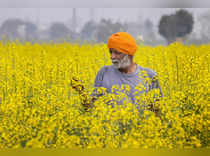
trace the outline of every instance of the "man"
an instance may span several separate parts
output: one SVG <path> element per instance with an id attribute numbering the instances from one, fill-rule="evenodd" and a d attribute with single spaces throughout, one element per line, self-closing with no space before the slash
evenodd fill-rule
<path id="1" fill-rule="evenodd" d="M 111 93 L 112 91 L 113 86 L 118 86 L 127 85 L 131 88 L 130 89 L 129 93 L 127 94 L 128 98 L 130 98 L 132 103 L 136 104 L 135 94 L 133 93 L 137 91 L 136 88 L 139 85 L 143 85 L 145 89 L 144 90 L 145 94 L 146 93 L 151 90 L 156 88 L 160 90 L 160 96 L 162 96 L 162 94 L 160 86 L 157 78 L 157 74 L 152 70 L 147 68 L 144 68 L 134 63 L 133 58 L 137 50 L 137 46 L 135 41 L 133 37 L 129 34 L 125 32 L 119 32 L 110 36 L 108 40 L 108 46 L 112 62 L 112 65 L 103 67 L 98 73 L 96 77 L 94 86 L 97 88 L 102 87 L 106 88 L 106 93 Z M 88 101 L 86 97 L 85 96 L 81 94 L 83 98 L 84 107 L 85 106 L 91 105 L 91 103 L 97 98 L 92 98 L 92 101 Z M 151 84 L 147 84 L 143 79 L 147 77 L 141 77 L 141 73 L 146 73 L 148 78 L 151 80 Z M 159 111 L 158 110 L 154 108 L 152 103 L 152 105 L 150 105 L 150 109 L 155 112 Z"/>

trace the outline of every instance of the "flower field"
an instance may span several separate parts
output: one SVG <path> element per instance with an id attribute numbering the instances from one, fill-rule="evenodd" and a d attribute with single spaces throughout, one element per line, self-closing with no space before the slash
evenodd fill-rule
<path id="1" fill-rule="evenodd" d="M 22 44 L 16 42 L 8 43 L 0 43 L 0 148 L 113 148 L 187 148 L 210 147 L 210 122 L 209 99 L 210 77 L 209 73 L 210 69 L 210 45 L 192 46 L 186 46 L 176 43 L 166 47 L 162 46 L 152 47 L 140 45 L 134 59 L 136 63 L 143 67 L 151 68 L 158 73 L 158 77 L 162 90 L 164 96 L 160 99 L 154 105 L 160 109 L 161 113 L 160 117 L 156 116 L 155 113 L 147 109 L 148 102 L 158 91 L 154 90 L 147 94 L 138 95 L 137 98 L 141 109 L 140 113 L 135 106 L 126 99 L 125 93 L 117 95 L 110 94 L 106 94 L 103 88 L 99 89 L 98 92 L 103 92 L 104 96 L 99 97 L 94 103 L 94 108 L 87 112 L 83 108 L 81 104 L 82 97 L 78 93 L 71 85 L 72 79 L 75 78 L 85 87 L 85 95 L 89 96 L 94 90 L 93 86 L 96 75 L 99 69 L 105 65 L 111 65 L 110 55 L 106 45 L 101 44 L 95 45 L 81 45 L 65 43 L 61 44 L 33 44 L 28 43 Z M 116 105 L 114 100 L 124 98 L 122 105 Z M 120 89 L 124 88 L 128 93 L 130 89 L 123 85 Z M 114 107 L 108 104 L 110 100 Z"/>

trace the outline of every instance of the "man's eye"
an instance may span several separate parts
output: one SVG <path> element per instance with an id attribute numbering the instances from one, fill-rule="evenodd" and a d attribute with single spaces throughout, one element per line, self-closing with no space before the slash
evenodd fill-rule
<path id="1" fill-rule="evenodd" d="M 113 51 L 109 51 L 111 55 L 113 53 L 117 55 L 123 54 L 121 52 Z"/>

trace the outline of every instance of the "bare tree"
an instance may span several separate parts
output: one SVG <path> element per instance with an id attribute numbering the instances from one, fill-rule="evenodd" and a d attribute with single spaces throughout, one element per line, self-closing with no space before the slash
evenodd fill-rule
<path id="1" fill-rule="evenodd" d="M 62 23 L 58 22 L 56 22 L 52 24 L 49 29 L 49 35 L 50 39 L 55 41 L 57 42 L 63 40 L 61 41 L 69 39 L 71 37 L 70 35 L 72 34 L 70 29 Z"/>
<path id="2" fill-rule="evenodd" d="M 25 27 L 25 40 L 27 41 L 31 41 L 32 42 L 38 40 L 38 28 L 34 23 L 28 22 L 26 22 L 24 23 Z"/>
<path id="3" fill-rule="evenodd" d="M 198 19 L 199 22 L 201 27 L 200 33 L 201 37 L 201 39 L 203 42 L 204 43 L 209 43 L 210 41 L 210 34 L 209 36 L 210 32 L 210 20 L 209 22 L 210 18 L 210 9 L 209 11 L 201 15 Z"/>
<path id="4" fill-rule="evenodd" d="M 89 21 L 86 23 L 85 24 L 80 33 L 82 38 L 83 39 L 87 41 L 90 41 L 95 39 L 95 34 L 94 34 L 96 30 L 97 26 L 97 25 L 98 24 L 93 21 Z"/>
<path id="5" fill-rule="evenodd" d="M 20 27 L 24 25 L 24 21 L 20 20 L 22 19 L 15 18 L 13 19 L 9 19 L 3 22 L 3 23 L 0 29 L 0 36 L 2 37 L 4 36 L 6 40 L 13 40 L 20 39 L 21 37 L 21 35 L 19 31 L 18 30 Z"/>
<path id="6" fill-rule="evenodd" d="M 108 20 L 104 19 L 102 19 L 98 25 L 97 28 L 96 37 L 98 42 L 107 42 L 107 38 L 112 34 L 120 31 L 127 31 L 127 27 L 126 24 L 122 24 L 118 22 L 114 23 L 109 19 Z"/>

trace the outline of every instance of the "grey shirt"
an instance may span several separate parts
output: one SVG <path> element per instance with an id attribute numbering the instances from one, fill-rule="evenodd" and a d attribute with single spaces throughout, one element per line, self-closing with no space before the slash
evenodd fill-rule
<path id="1" fill-rule="evenodd" d="M 113 93 L 117 94 L 116 92 L 112 90 L 112 87 L 115 86 L 127 85 L 130 86 L 130 90 L 128 94 L 127 92 L 127 96 L 131 99 L 132 103 L 136 104 L 135 103 L 135 100 L 136 92 L 139 92 L 140 95 L 143 92 L 147 92 L 152 89 L 157 88 L 159 88 L 160 89 L 161 97 L 162 95 L 162 94 L 159 82 L 157 78 L 156 80 L 155 77 L 158 75 L 154 71 L 148 68 L 144 68 L 138 65 L 136 71 L 130 74 L 126 74 L 121 72 L 112 65 L 113 66 L 105 66 L 99 70 L 99 71 L 96 77 L 94 85 L 97 89 L 97 87 L 102 87 L 106 88 L 106 92 L 109 93 L 113 92 Z M 144 86 L 146 88 L 142 91 L 140 91 L 136 88 L 139 84 Z M 146 77 L 152 80 L 150 84 L 149 84 L 144 81 Z"/>

